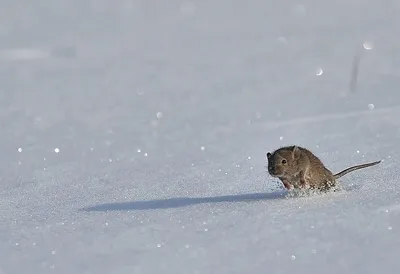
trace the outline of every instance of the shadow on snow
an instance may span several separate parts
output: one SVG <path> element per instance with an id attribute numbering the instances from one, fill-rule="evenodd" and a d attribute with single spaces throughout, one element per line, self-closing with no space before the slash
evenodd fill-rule
<path id="1" fill-rule="evenodd" d="M 209 197 L 202 197 L 194 198 L 186 197 L 174 198 L 162 199 L 143 201 L 127 202 L 119 203 L 109 203 L 97 205 L 81 209 L 84 211 L 113 211 L 136 210 L 144 210 L 161 209 L 176 208 L 200 204 L 201 204 L 230 202 L 231 203 L 240 202 L 265 200 L 282 199 L 286 198 L 287 192 L 281 191 L 283 192 L 263 193 L 257 193 L 234 195 L 221 196 Z"/>

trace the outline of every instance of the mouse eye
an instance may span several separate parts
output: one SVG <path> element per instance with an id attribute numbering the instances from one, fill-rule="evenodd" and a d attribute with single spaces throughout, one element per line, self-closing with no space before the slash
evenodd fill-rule
<path id="1" fill-rule="evenodd" d="M 284 158 L 282 161 L 282 164 L 286 164 L 287 162 Z"/>

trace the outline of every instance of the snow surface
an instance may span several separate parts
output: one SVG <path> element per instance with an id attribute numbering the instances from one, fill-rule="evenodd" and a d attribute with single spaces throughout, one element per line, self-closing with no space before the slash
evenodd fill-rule
<path id="1" fill-rule="evenodd" d="M 400 191 L 399 180 L 400 94 L 399 1 L 341 0 L 336 1 L 208 0 L 198 1 L 68 0 L 17 1 L 3 0 L 0 11 L 0 121 L 1 125 L 0 164 L 0 273 L 116 273 L 328 273 L 355 274 L 400 273 Z M 334 173 L 354 164 L 383 159 L 383 164 L 346 175 L 339 181 L 345 190 L 332 194 L 307 197 L 289 197 L 278 181 L 265 174 L 266 153 L 289 143 L 311 148 Z M 356 89 L 349 90 L 354 55 L 360 56 Z"/>

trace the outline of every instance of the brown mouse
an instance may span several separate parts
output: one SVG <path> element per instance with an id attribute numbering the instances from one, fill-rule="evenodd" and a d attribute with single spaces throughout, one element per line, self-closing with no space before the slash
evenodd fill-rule
<path id="1" fill-rule="evenodd" d="M 299 188 L 309 188 L 324 191 L 328 190 L 336 186 L 336 179 L 341 177 L 350 172 L 375 165 L 382 161 L 367 163 L 350 167 L 336 174 L 334 174 L 324 166 L 320 159 L 307 149 L 295 145 L 280 148 L 272 153 L 268 152 L 267 154 L 268 164 L 268 171 L 270 175 L 281 180 L 286 189 Z"/>

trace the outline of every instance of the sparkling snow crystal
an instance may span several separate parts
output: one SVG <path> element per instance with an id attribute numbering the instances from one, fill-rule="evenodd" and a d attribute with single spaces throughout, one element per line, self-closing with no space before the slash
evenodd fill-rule
<path id="1" fill-rule="evenodd" d="M 370 42 L 364 42 L 363 45 L 364 49 L 367 50 L 372 50 L 373 46 L 374 45 Z"/>

